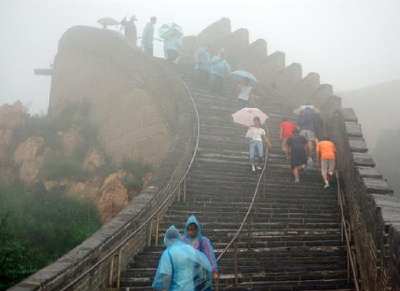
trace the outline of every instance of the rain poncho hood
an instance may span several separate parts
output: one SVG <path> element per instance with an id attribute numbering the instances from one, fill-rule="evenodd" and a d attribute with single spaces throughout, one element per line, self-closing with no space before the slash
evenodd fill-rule
<path id="1" fill-rule="evenodd" d="M 220 77 L 224 78 L 228 76 L 231 72 L 231 68 L 229 64 L 226 59 L 221 57 L 218 55 L 219 56 L 214 56 L 211 60 L 211 73 Z"/>
<path id="2" fill-rule="evenodd" d="M 185 224 L 184 232 L 182 237 L 182 241 L 192 246 L 206 255 L 211 265 L 213 272 L 218 272 L 218 267 L 213 246 L 208 238 L 202 235 L 202 229 L 200 224 L 196 217 L 192 213 L 189 217 Z M 197 230 L 196 237 L 190 237 L 188 233 L 188 228 L 190 224 L 197 224 Z"/>
<path id="3" fill-rule="evenodd" d="M 189 225 L 191 224 L 195 224 L 197 227 L 197 233 L 196 238 L 202 236 L 201 226 L 196 217 L 192 214 L 192 216 L 191 214 L 185 224 L 184 233 L 185 238 L 186 236 L 189 237 L 188 230 Z"/>
<path id="4" fill-rule="evenodd" d="M 179 238 L 179 231 L 172 225 L 166 232 L 164 239 L 166 247 L 161 256 L 152 286 L 157 290 L 166 289 L 171 291 L 186 290 L 194 290 L 201 286 L 211 283 L 211 266 L 206 256 L 201 252 L 189 245 L 182 242 Z"/>

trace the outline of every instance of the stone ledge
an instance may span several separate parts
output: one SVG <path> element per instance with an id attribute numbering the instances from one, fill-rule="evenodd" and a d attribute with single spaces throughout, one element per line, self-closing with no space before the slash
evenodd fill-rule
<path id="1" fill-rule="evenodd" d="M 358 137 L 362 137 L 363 135 L 361 128 L 361 125 L 355 122 L 345 122 L 345 126 L 347 135 L 349 136 Z"/>
<path id="2" fill-rule="evenodd" d="M 366 153 L 360 153 L 354 152 L 356 153 L 351 153 L 354 163 L 355 166 L 360 166 L 375 167 L 375 163 L 371 155 Z"/>
<path id="3" fill-rule="evenodd" d="M 386 181 L 382 179 L 370 178 L 362 178 L 362 180 L 366 188 L 368 193 L 388 194 L 393 194 L 393 190 L 391 189 Z"/>
<path id="4" fill-rule="evenodd" d="M 364 153 L 368 151 L 368 148 L 366 142 L 364 138 L 361 138 L 349 137 L 349 141 L 350 149 L 352 152 L 359 152 Z"/>
<path id="5" fill-rule="evenodd" d="M 345 121 L 354 122 L 358 123 L 358 119 L 353 109 L 351 108 L 342 108 L 341 111 L 343 118 Z"/>
<path id="6" fill-rule="evenodd" d="M 383 177 L 383 175 L 375 168 L 368 167 L 364 167 L 358 166 L 356 168 L 360 177 L 365 178 L 377 178 L 382 179 Z"/>

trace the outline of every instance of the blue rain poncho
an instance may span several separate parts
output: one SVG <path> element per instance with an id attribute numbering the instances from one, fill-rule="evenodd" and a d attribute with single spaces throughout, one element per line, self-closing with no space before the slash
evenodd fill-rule
<path id="1" fill-rule="evenodd" d="M 202 235 L 201 225 L 200 224 L 194 215 L 190 215 L 185 225 L 184 233 L 182 237 L 182 241 L 192 246 L 206 255 L 211 265 L 213 273 L 218 272 L 218 267 L 213 246 L 208 238 Z M 188 233 L 188 228 L 190 224 L 195 224 L 197 227 L 197 232 L 195 237 L 191 237 Z"/>
<path id="2" fill-rule="evenodd" d="M 221 58 L 218 54 L 218 56 L 214 56 L 211 60 L 211 73 L 222 78 L 224 78 L 229 75 L 230 75 L 231 71 L 231 68 L 229 64 L 225 58 Z"/>
<path id="3" fill-rule="evenodd" d="M 164 39 L 164 50 L 172 50 L 180 52 L 182 49 L 182 42 L 180 37 L 178 36 L 172 35 Z"/>
<path id="4" fill-rule="evenodd" d="M 208 72 L 210 71 L 210 55 L 205 48 L 201 47 L 197 49 L 194 56 L 195 68 L 197 70 L 202 70 Z"/>
<path id="5" fill-rule="evenodd" d="M 188 291 L 195 290 L 197 286 L 203 285 L 207 281 L 211 282 L 211 266 L 207 258 L 204 254 L 187 244 L 183 243 L 180 239 L 179 231 L 172 225 L 167 231 L 164 238 L 164 243 L 167 248 L 163 252 L 161 256 L 152 287 L 158 290 L 166 289 L 170 291 Z M 200 275 L 205 273 L 207 276 Z"/>

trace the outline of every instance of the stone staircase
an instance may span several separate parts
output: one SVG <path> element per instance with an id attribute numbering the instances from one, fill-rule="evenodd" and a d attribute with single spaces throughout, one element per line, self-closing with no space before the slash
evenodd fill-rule
<path id="1" fill-rule="evenodd" d="M 341 241 L 338 206 L 335 188 L 323 189 L 319 172 L 313 171 L 305 173 L 300 184 L 294 184 L 290 169 L 281 151 L 278 124 L 282 116 L 291 116 L 291 110 L 277 97 L 269 96 L 259 102 L 260 106 L 270 117 L 267 122 L 273 147 L 269 155 L 266 179 L 266 194 L 257 205 L 257 215 L 253 215 L 250 224 L 244 228 L 238 240 L 238 285 L 234 287 L 234 256 L 232 250 L 225 254 L 220 261 L 220 280 L 219 285 L 221 290 L 352 290 L 352 283 L 347 281 L 346 249 Z M 201 123 L 199 150 L 195 164 L 192 168 L 187 179 L 187 202 L 175 202 L 169 209 L 160 226 L 159 247 L 146 247 L 143 252 L 133 259 L 128 269 L 121 276 L 121 290 L 151 290 L 151 285 L 162 249 L 162 240 L 165 229 L 171 224 L 175 224 L 181 231 L 189 214 L 194 213 L 202 225 L 203 234 L 212 240 L 217 257 L 236 232 L 249 206 L 258 178 L 258 174 L 251 174 L 248 164 L 248 144 L 244 137 L 247 129 L 232 123 L 230 115 L 240 108 L 230 87 L 222 96 L 211 95 L 208 91 L 194 87 L 192 92 L 198 105 Z"/>

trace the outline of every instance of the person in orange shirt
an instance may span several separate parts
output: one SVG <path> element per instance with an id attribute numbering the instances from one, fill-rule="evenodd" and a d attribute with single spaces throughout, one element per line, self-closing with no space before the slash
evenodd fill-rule
<path id="1" fill-rule="evenodd" d="M 286 118 L 282 118 L 280 125 L 279 123 L 280 129 L 280 138 L 282 142 L 282 149 L 288 159 L 288 156 L 289 158 L 286 145 L 287 143 L 288 138 L 292 136 L 293 132 L 294 129 L 298 129 L 298 126 L 295 124 L 291 122 Z"/>
<path id="2" fill-rule="evenodd" d="M 329 137 L 324 137 L 318 144 L 316 149 L 317 161 L 320 161 L 321 169 L 322 176 L 325 184 L 323 188 L 327 188 L 330 187 L 329 180 L 335 170 L 336 154 L 336 149 L 334 144 L 330 139 Z"/>

